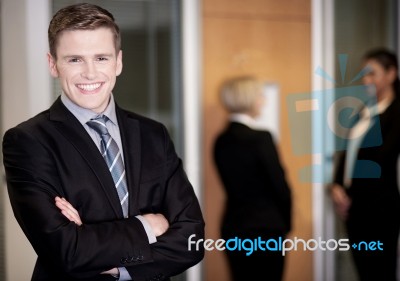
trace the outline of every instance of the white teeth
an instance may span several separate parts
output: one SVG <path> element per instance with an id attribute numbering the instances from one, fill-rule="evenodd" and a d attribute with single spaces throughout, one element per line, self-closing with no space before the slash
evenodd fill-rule
<path id="1" fill-rule="evenodd" d="M 97 83 L 93 84 L 77 84 L 77 87 L 85 91 L 93 91 L 100 87 L 101 85 L 101 83 Z"/>

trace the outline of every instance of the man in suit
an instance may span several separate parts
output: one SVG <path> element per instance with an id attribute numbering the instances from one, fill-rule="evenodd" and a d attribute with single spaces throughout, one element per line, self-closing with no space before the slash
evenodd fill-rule
<path id="1" fill-rule="evenodd" d="M 63 91 L 61 95 L 49 109 L 7 131 L 3 140 L 3 154 L 9 195 L 15 217 L 39 257 L 31 280 L 167 280 L 199 262 L 203 257 L 203 251 L 188 251 L 187 238 L 194 233 L 198 239 L 204 238 L 204 223 L 200 207 L 192 187 L 187 178 L 165 127 L 157 122 L 121 109 L 114 101 L 112 92 L 117 76 L 122 72 L 122 53 L 120 49 L 120 33 L 112 15 L 107 11 L 97 6 L 88 4 L 78 4 L 63 8 L 54 15 L 49 27 L 49 48 L 48 60 L 51 75 L 59 79 Z"/>

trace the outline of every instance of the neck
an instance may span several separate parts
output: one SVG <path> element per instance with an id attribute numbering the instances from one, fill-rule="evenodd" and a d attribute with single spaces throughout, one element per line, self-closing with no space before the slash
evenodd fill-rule
<path id="1" fill-rule="evenodd" d="M 380 93 L 382 94 L 377 95 L 377 101 L 378 103 L 384 101 L 389 101 L 393 99 L 394 99 L 395 95 L 392 87 L 391 87 Z"/>

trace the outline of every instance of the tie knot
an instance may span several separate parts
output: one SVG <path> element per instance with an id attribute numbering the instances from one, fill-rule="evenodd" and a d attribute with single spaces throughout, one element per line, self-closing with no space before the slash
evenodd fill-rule
<path id="1" fill-rule="evenodd" d="M 99 116 L 96 117 L 87 122 L 87 125 L 91 128 L 95 130 L 99 135 L 105 135 L 109 133 L 107 127 L 106 128 L 106 123 L 108 120 L 107 116 L 103 115 Z"/>

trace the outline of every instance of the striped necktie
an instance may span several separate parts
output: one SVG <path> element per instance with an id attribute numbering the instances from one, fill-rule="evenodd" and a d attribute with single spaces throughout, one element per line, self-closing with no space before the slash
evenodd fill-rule
<path id="1" fill-rule="evenodd" d="M 87 122 L 87 125 L 94 130 L 99 134 L 101 138 L 100 151 L 108 166 L 111 174 L 118 194 L 124 217 L 128 217 L 128 193 L 125 172 L 124 165 L 121 153 L 116 142 L 110 135 L 106 126 L 108 119 L 105 115 L 101 115 Z"/>

